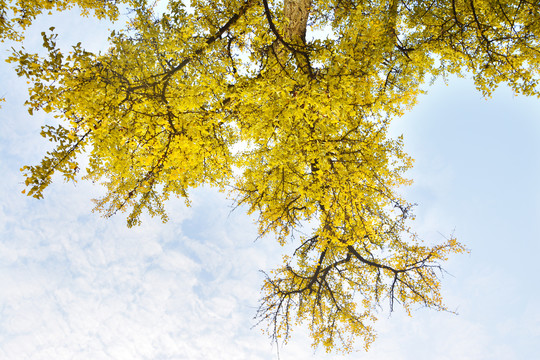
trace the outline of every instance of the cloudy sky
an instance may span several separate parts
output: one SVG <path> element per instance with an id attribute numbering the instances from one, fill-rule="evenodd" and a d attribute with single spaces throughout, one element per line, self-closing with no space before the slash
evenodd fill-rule
<path id="1" fill-rule="evenodd" d="M 102 189 L 89 183 L 65 184 L 59 178 L 40 201 L 21 195 L 23 179 L 18 169 L 26 164 L 35 164 L 50 146 L 38 133 L 46 118 L 43 114 L 30 117 L 24 108 L 25 82 L 16 77 L 11 66 L 1 61 L 0 70 L 1 94 L 7 101 L 0 110 L 0 318 L 0 359 L 277 359 L 277 350 L 257 327 L 252 329 L 262 278 L 259 269 L 268 270 L 278 264 L 284 249 L 269 238 L 256 241 L 256 226 L 242 207 L 231 213 L 231 203 L 219 192 L 206 188 L 192 192 L 193 207 L 187 208 L 181 200 L 169 202 L 170 221 L 166 224 L 146 217 L 142 226 L 128 230 L 122 214 L 107 220 L 92 212 L 91 198 L 99 196 Z M 482 98 L 469 79 L 450 79 L 446 85 L 440 81 L 432 86 L 413 111 L 395 122 L 391 132 L 404 135 L 407 151 L 417 160 L 410 175 L 416 182 L 406 190 L 408 200 L 417 203 L 415 228 L 426 240 L 442 241 L 453 232 L 472 253 L 453 257 L 445 266 L 449 273 L 443 280 L 446 303 L 460 315 L 418 309 L 410 319 L 399 308 L 391 315 L 381 311 L 377 339 L 367 354 L 358 342 L 358 351 L 346 356 L 326 355 L 323 350 L 313 351 L 304 328 L 296 329 L 289 344 L 279 347 L 280 359 L 533 359 L 540 351 L 540 283 L 538 279 L 540 226 L 540 99 L 516 97 L 503 86 L 488 100 Z M 41 20 L 27 38 L 27 49 L 41 44 L 39 32 L 55 25 L 64 45 L 82 41 L 91 49 L 99 49 L 107 35 L 107 26 L 80 20 L 71 13 Z M 10 44 L 0 44 L 2 60 L 7 56 Z"/>

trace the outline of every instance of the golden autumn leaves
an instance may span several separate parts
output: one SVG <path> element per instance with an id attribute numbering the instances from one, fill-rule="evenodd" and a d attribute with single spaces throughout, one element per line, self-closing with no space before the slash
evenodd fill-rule
<path id="1" fill-rule="evenodd" d="M 419 1 L 376 1 L 254 0 L 192 1 L 189 9 L 179 1 L 170 1 L 167 12 L 158 16 L 144 0 L 124 2 L 133 9 L 128 29 L 110 34 L 110 48 L 103 54 L 88 53 L 78 43 L 68 54 L 57 49 L 54 34 L 42 34 L 47 57 L 16 50 L 10 60 L 17 63 L 17 72 L 31 81 L 28 111 L 45 109 L 61 120 L 61 126 L 44 128 L 43 135 L 53 140 L 58 147 L 46 155 L 40 165 L 24 167 L 29 194 L 40 198 L 55 171 L 72 181 L 79 170 L 76 154 L 84 153 L 90 157 L 84 178 L 103 183 L 108 193 L 96 202 L 96 209 L 108 216 L 128 209 L 128 226 L 138 224 L 142 211 L 167 219 L 163 203 L 171 196 L 188 197 L 188 190 L 204 183 L 230 190 L 237 204 L 244 204 L 258 216 L 259 233 L 275 235 L 280 243 L 297 241 L 296 251 L 284 257 L 283 266 L 267 274 L 257 315 L 273 339 L 287 339 L 296 323 L 308 324 L 315 345 L 349 352 L 358 336 L 368 346 L 375 337 L 373 323 L 381 303 L 399 304 L 408 309 L 417 305 L 446 311 L 440 293 L 439 266 L 451 254 L 465 251 L 455 238 L 436 246 L 425 246 L 410 227 L 411 205 L 397 194 L 397 188 L 410 182 L 402 177 L 413 161 L 402 151 L 402 140 L 387 137 L 388 123 L 414 104 L 425 78 L 471 71 L 480 90 L 487 93 L 504 80 L 518 92 L 537 95 L 540 26 L 538 8 L 533 2 L 484 0 L 427 2 Z M 78 1 L 85 10 L 97 9 L 97 14 L 113 17 L 118 13 L 114 1 L 101 10 L 99 1 Z M 39 2 L 30 2 L 35 15 L 49 7 Z M 309 234 L 299 234 L 300 227 L 308 222 L 314 226 Z"/>

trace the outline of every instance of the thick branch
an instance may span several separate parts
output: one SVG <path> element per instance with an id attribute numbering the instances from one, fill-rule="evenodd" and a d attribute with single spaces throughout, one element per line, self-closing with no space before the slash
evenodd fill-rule
<path id="1" fill-rule="evenodd" d="M 313 71 L 309 59 L 308 53 L 305 51 L 297 49 L 290 43 L 283 38 L 280 34 L 273 22 L 270 10 L 268 4 L 267 0 L 263 0 L 263 3 L 266 17 L 270 28 L 272 32 L 276 37 L 278 41 L 282 44 L 295 55 L 301 54 L 304 58 L 307 71 L 310 77 L 313 77 Z M 303 30 L 299 31 L 296 29 L 292 30 L 290 28 L 288 32 L 292 38 L 296 34 L 301 40 L 303 45 L 305 45 L 305 36 L 307 20 L 307 16 L 309 13 L 306 8 L 306 21 L 299 21 L 299 23 L 304 24 Z M 294 21 L 294 19 L 289 19 L 290 21 Z"/>

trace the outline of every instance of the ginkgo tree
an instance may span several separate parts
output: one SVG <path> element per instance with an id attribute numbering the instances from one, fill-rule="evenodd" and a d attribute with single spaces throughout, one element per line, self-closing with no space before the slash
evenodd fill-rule
<path id="1" fill-rule="evenodd" d="M 128 210 L 128 226 L 137 225 L 143 211 L 167 219 L 163 203 L 172 195 L 187 198 L 191 188 L 207 184 L 229 191 L 235 202 L 257 215 L 260 235 L 274 235 L 281 244 L 295 241 L 296 251 L 284 256 L 283 265 L 267 274 L 257 318 L 274 340 L 288 340 L 291 330 L 300 323 L 308 325 L 314 346 L 322 345 L 328 350 L 350 351 L 359 337 L 368 347 L 375 337 L 373 326 L 380 304 L 401 305 L 408 311 L 417 305 L 447 311 L 440 294 L 440 265 L 451 254 L 466 251 L 454 238 L 435 246 L 428 246 L 411 230 L 412 205 L 400 196 L 398 188 L 411 182 L 403 176 L 413 160 L 402 151 L 402 139 L 388 138 L 388 124 L 413 106 L 425 83 L 448 74 L 471 74 L 479 90 L 487 96 L 501 83 L 506 83 L 517 93 L 538 96 L 540 61 L 540 3 L 536 0 L 435 0 L 431 1 L 393 0 L 193 0 L 188 4 L 170 0 L 166 11 L 158 13 L 146 0 L 2 1 L 0 38 L 18 40 L 39 13 L 79 6 L 84 14 L 116 20 L 120 7 L 130 14 L 127 28 L 110 33 L 108 50 L 102 53 L 87 52 L 79 42 L 68 52 L 58 49 L 54 29 L 42 33 L 45 57 L 16 48 L 9 59 L 20 76 L 26 77 L 31 84 L 27 104 L 30 114 L 40 109 L 52 115 L 60 125 L 45 125 L 41 134 L 56 143 L 56 148 L 45 155 L 39 165 L 23 167 L 28 195 L 40 198 L 56 172 L 73 181 L 80 171 L 77 155 L 84 153 L 90 160 L 81 178 L 103 183 L 107 193 L 96 201 L 96 209 L 108 216 Z"/>

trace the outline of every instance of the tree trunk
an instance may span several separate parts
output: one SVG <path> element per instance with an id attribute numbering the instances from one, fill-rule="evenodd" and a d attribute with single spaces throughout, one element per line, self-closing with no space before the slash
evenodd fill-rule
<path id="1" fill-rule="evenodd" d="M 306 28 L 311 6 L 311 0 L 284 0 L 284 15 L 288 22 L 284 36 L 286 40 L 295 43 L 305 44 Z"/>

